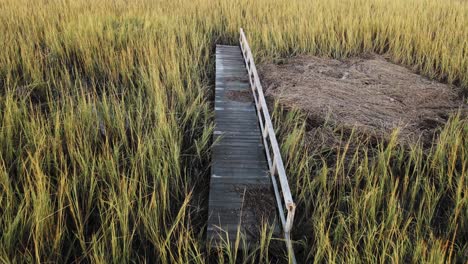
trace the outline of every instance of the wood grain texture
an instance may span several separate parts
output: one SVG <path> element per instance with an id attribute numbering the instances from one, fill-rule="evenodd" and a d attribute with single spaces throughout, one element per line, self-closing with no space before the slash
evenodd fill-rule
<path id="1" fill-rule="evenodd" d="M 236 46 L 217 45 L 216 50 L 215 120 L 215 129 L 213 137 L 215 144 L 213 148 L 209 200 L 209 213 L 207 229 L 207 240 L 214 245 L 223 240 L 229 240 L 232 244 L 236 238 L 238 227 L 248 242 L 254 242 L 257 238 L 258 228 L 261 223 L 261 218 L 258 206 L 262 207 L 271 213 L 266 221 L 272 224 L 276 221 L 276 211 L 267 162 L 253 97 L 250 86 L 248 75 L 240 48 Z"/>

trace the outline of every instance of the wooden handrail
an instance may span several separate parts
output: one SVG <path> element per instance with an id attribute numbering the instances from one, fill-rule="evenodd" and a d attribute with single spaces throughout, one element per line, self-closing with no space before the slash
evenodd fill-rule
<path id="1" fill-rule="evenodd" d="M 242 52 L 248 73 L 251 86 L 254 97 L 257 113 L 261 130 L 271 177 L 279 212 L 280 219 L 283 227 L 286 242 L 291 262 L 296 263 L 290 237 L 290 232 L 292 228 L 296 206 L 292 198 L 285 170 L 280 151 L 268 109 L 266 101 L 250 47 L 243 30 L 241 27 L 239 41 Z M 287 213 L 285 218 L 282 200 L 283 200 Z M 278 187 L 276 176 L 278 176 L 281 193 Z M 272 155 L 269 152 L 271 147 Z"/>

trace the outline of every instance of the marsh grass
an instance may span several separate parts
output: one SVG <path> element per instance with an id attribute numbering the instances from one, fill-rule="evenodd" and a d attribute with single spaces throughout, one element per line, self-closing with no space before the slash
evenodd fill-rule
<path id="1" fill-rule="evenodd" d="M 284 153 L 295 153 L 288 157 L 287 163 L 290 179 L 296 189 L 296 200 L 298 205 L 296 237 L 302 237 L 307 242 L 301 254 L 309 262 L 379 262 L 383 260 L 403 262 L 463 262 L 466 258 L 467 245 L 465 220 L 467 216 L 466 178 L 467 130 L 468 124 L 458 116 L 454 116 L 442 130 L 430 149 L 424 149 L 422 145 L 407 147 L 397 144 L 397 130 L 389 140 L 378 144 L 376 149 L 357 136 L 354 131 L 344 133 L 341 141 L 342 145 L 333 149 L 326 149 L 326 145 L 313 145 L 306 149 L 300 141 L 305 139 L 300 135 L 305 132 L 301 126 L 283 132 L 287 134 L 282 144 Z M 279 122 L 287 122 L 294 114 L 280 115 Z M 303 177 L 310 171 L 314 172 L 313 177 Z M 333 162 L 323 156 L 334 155 Z M 350 144 L 358 144 L 351 151 Z M 313 235 L 308 237 L 304 233 Z"/>
<path id="2" fill-rule="evenodd" d="M 273 237 L 263 228 L 260 244 L 240 252 L 227 247 L 219 250 L 206 248 L 203 229 L 206 219 L 206 202 L 213 115 L 209 100 L 212 96 L 214 65 L 213 52 L 215 43 L 236 44 L 240 25 L 245 29 L 258 62 L 304 53 L 340 58 L 367 52 L 385 53 L 395 62 L 403 64 L 429 77 L 466 88 L 468 84 L 468 63 L 466 50 L 468 5 L 463 1 L 419 0 L 407 1 L 360 0 L 334 1 L 249 1 L 245 0 L 225 1 L 129 1 L 4 0 L 0 4 L 0 261 L 5 263 L 26 262 L 93 262 L 228 263 L 287 262 L 285 251 L 271 249 Z M 349 134 L 343 134 L 343 145 L 333 150 L 306 144 L 304 138 L 306 125 L 300 113 L 292 111 L 285 115 L 277 108 L 275 121 L 298 209 L 294 238 L 298 259 L 304 262 L 465 262 L 468 250 L 467 146 L 468 132 L 466 121 L 455 115 L 445 127 L 428 152 L 416 145 L 407 150 L 396 144 L 396 137 L 372 147 Z M 336 153 L 335 163 L 329 167 L 325 158 L 326 150 Z M 245 242 L 239 237 L 236 247 Z"/>

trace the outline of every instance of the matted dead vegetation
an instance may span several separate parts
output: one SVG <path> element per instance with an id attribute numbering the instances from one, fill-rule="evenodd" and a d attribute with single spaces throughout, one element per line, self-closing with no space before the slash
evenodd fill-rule
<path id="1" fill-rule="evenodd" d="M 228 98 L 234 101 L 243 102 L 249 102 L 253 101 L 253 98 L 250 89 L 248 90 L 239 90 L 241 91 L 234 90 L 230 90 L 226 92 Z"/>
<path id="2" fill-rule="evenodd" d="M 380 138 L 387 138 L 394 129 L 399 128 L 400 142 L 413 143 L 419 140 L 426 142 L 431 141 L 435 131 L 445 123 L 450 115 L 460 110 L 466 113 L 467 106 L 460 97 L 459 88 L 437 82 L 421 76 L 404 67 L 389 62 L 382 56 L 371 54 L 363 57 L 340 60 L 323 58 L 311 56 L 301 56 L 290 58 L 279 63 L 266 63 L 259 68 L 266 95 L 279 100 L 280 104 L 289 107 L 294 107 L 308 114 L 310 126 L 317 126 L 326 123 L 345 128 L 355 128 L 359 131 Z"/>

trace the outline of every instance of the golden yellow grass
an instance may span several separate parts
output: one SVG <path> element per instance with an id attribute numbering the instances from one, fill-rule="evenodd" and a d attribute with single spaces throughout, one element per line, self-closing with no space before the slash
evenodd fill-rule
<path id="1" fill-rule="evenodd" d="M 406 1 L 362 0 L 331 1 L 267 0 L 120 1 L 2 0 L 0 7 L 0 262 L 151 262 L 172 263 L 237 262 L 254 263 L 287 260 L 284 252 L 272 246 L 270 234 L 265 230 L 260 244 L 245 252 L 209 249 L 204 247 L 203 228 L 206 215 L 204 204 L 209 167 L 212 110 L 209 103 L 212 85 L 214 43 L 237 44 L 239 26 L 245 28 L 257 61 L 303 53 L 335 57 L 344 57 L 369 52 L 385 53 L 395 62 L 403 64 L 429 77 L 468 88 L 468 82 L 468 5 L 465 1 L 421 0 Z M 454 116 L 428 153 L 417 146 L 408 151 L 391 142 L 379 145 L 376 157 L 370 158 L 368 145 L 361 144 L 349 166 L 344 164 L 346 145 L 337 150 L 337 166 L 329 169 L 324 161 L 326 150 L 304 145 L 302 139 L 304 128 L 301 115 L 293 112 L 285 116 L 275 115 L 292 185 L 299 209 L 294 238 L 298 259 L 302 262 L 464 262 L 467 258 L 468 209 L 467 182 L 468 130 L 466 121 Z M 353 178 L 349 183 L 341 184 L 334 180 L 345 176 Z M 348 134 L 344 140 L 361 141 Z"/>

